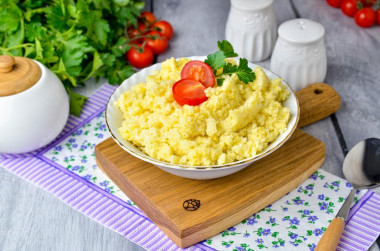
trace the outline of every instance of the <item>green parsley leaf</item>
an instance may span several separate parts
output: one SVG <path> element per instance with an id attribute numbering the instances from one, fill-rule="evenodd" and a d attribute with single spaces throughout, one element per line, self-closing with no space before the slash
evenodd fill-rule
<path id="1" fill-rule="evenodd" d="M 90 20 L 90 24 L 87 28 L 87 32 L 86 34 L 91 40 L 104 46 L 107 44 L 108 33 L 110 32 L 110 27 L 107 21 L 102 18 L 102 13 L 99 11 L 94 11 L 92 17 L 93 20 Z"/>
<path id="2" fill-rule="evenodd" d="M 224 41 L 219 41 L 217 42 L 219 50 L 223 52 L 227 58 L 230 57 L 237 57 L 238 55 L 238 54 L 234 52 L 233 45 L 232 47 L 231 43 L 226 40 L 222 40 Z"/>
<path id="3" fill-rule="evenodd" d="M 67 25 L 67 21 L 68 19 L 67 15 L 68 11 L 66 11 L 66 8 L 62 5 L 58 4 L 54 6 L 50 6 L 46 11 L 46 16 L 47 22 L 50 27 L 54 27 L 54 29 L 56 29 L 61 32 L 63 32 L 69 28 Z"/>
<path id="4" fill-rule="evenodd" d="M 23 21 L 22 21 L 19 28 L 14 32 L 8 35 L 8 45 L 9 47 L 16 46 L 21 43 L 24 39 L 24 26 Z M 21 48 L 17 48 L 19 49 L 15 49 L 11 50 L 11 53 L 15 56 L 22 56 L 23 53 L 22 52 Z"/>
<path id="5" fill-rule="evenodd" d="M 37 54 L 36 57 L 37 60 L 41 60 L 43 57 L 43 49 L 39 40 L 37 39 L 35 39 L 35 43 L 36 53 Z"/>
<path id="6" fill-rule="evenodd" d="M 112 54 L 113 54 L 117 57 L 119 57 L 124 56 L 125 52 L 129 50 L 130 48 L 130 47 L 127 43 L 127 41 L 125 37 L 120 37 L 115 44 L 115 45 L 111 47 Z"/>
<path id="7" fill-rule="evenodd" d="M 30 23 L 25 25 L 25 35 L 27 39 L 31 42 L 34 42 L 37 37 L 39 40 L 46 39 L 47 37 L 46 32 L 46 28 L 44 27 L 39 23 Z"/>
<path id="8" fill-rule="evenodd" d="M 224 60 L 226 57 L 223 52 L 219 51 L 212 54 L 208 55 L 206 60 L 204 61 L 214 70 L 216 70 L 221 68 L 225 66 L 226 64 L 226 62 Z"/>
<path id="9" fill-rule="evenodd" d="M 19 28 L 20 22 L 22 18 L 21 10 L 14 4 L 11 4 L 5 8 L 0 8 L 0 21 L 1 19 L 0 26 L 0 32 L 4 32 L 11 33 L 15 31 Z"/>
<path id="10" fill-rule="evenodd" d="M 233 73 L 237 74 L 238 77 L 240 81 L 244 82 L 246 84 L 255 80 L 256 77 L 254 72 L 248 67 L 248 63 L 247 59 L 241 58 L 240 58 L 238 66 L 230 63 L 227 63 L 225 67 L 223 69 L 223 74 L 232 75 Z"/>
<path id="11" fill-rule="evenodd" d="M 84 103 L 88 98 L 84 96 L 74 92 L 71 92 L 69 89 L 70 99 L 70 113 L 74 115 L 75 116 L 79 116 L 81 112 L 82 107 Z"/>
<path id="12" fill-rule="evenodd" d="M 108 69 L 112 72 L 108 73 L 112 76 L 111 77 L 108 82 L 112 85 L 118 84 L 122 82 L 124 80 L 130 77 L 134 72 L 132 66 L 128 65 L 125 65 L 124 67 L 119 70 L 109 68 L 111 69 Z"/>
<path id="13" fill-rule="evenodd" d="M 114 54 L 108 53 L 104 53 L 100 54 L 101 59 L 104 64 L 108 66 L 112 66 L 116 60 L 116 56 Z"/>
<path id="14" fill-rule="evenodd" d="M 215 79 L 217 80 L 217 84 L 218 86 L 222 86 L 225 79 L 223 78 L 218 78 L 220 79 Z"/>

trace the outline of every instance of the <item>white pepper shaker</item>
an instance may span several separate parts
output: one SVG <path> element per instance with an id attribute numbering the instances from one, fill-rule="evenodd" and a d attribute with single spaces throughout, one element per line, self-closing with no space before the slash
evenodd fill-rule
<path id="1" fill-rule="evenodd" d="M 323 38 L 325 32 L 324 27 L 320 24 L 311 20 L 305 19 L 292 19 L 281 24 L 278 30 L 278 37 L 271 59 L 271 70 L 283 78 L 296 92 L 310 84 L 317 82 L 323 82 L 325 78 L 327 69 L 327 62 L 326 51 Z"/>
<path id="2" fill-rule="evenodd" d="M 235 50 L 239 55 L 239 56 L 247 59 L 252 62 L 261 61 L 267 58 L 271 55 L 275 42 L 277 34 L 276 35 L 277 26 L 275 16 L 273 10 L 273 0 L 231 0 L 231 7 L 226 25 L 225 37 L 232 44 Z"/>

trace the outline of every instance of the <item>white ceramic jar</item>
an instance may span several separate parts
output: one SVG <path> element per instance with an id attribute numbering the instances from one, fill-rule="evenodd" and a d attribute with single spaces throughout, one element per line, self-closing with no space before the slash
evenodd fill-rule
<path id="1" fill-rule="evenodd" d="M 56 75 L 40 63 L 32 60 L 20 57 L 12 58 L 8 56 L 0 56 L 0 153 L 22 153 L 32 151 L 44 146 L 49 143 L 57 137 L 64 127 L 67 121 L 69 113 L 69 101 L 68 96 L 61 82 Z M 9 64 L 11 68 L 4 67 Z"/>
<path id="2" fill-rule="evenodd" d="M 270 69 L 284 79 L 296 92 L 310 84 L 318 82 L 323 82 L 325 78 L 327 69 L 327 60 L 325 47 L 323 39 L 325 31 L 323 26 L 320 24 L 311 20 L 305 19 L 292 19 L 281 24 L 278 30 L 278 37 L 271 59 L 271 64 Z"/>
<path id="3" fill-rule="evenodd" d="M 252 62 L 262 61 L 271 55 L 276 40 L 277 32 L 277 26 L 275 16 L 273 10 L 273 0 L 231 0 L 231 7 L 226 25 L 225 35 L 227 40 L 232 44 L 235 50 L 240 56 Z"/>

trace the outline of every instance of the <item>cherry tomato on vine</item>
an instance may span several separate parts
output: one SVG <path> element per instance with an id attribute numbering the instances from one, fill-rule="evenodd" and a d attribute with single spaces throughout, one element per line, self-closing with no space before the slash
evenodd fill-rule
<path id="1" fill-rule="evenodd" d="M 143 47 L 145 48 L 141 48 L 137 49 L 133 47 L 127 52 L 126 56 L 130 64 L 135 67 L 139 68 L 143 68 L 148 66 L 152 64 L 154 57 L 154 55 L 152 49 L 147 46 Z"/>
<path id="2" fill-rule="evenodd" d="M 169 41 L 173 35 L 174 31 L 170 23 L 166 21 L 162 20 L 153 23 L 153 27 L 157 28 L 158 31 L 160 35 L 166 37 Z"/>
<path id="3" fill-rule="evenodd" d="M 127 30 L 128 35 L 131 39 L 132 38 L 136 36 L 139 35 L 139 31 L 135 28 L 133 27 L 129 27 Z"/>
<path id="4" fill-rule="evenodd" d="M 341 9 L 344 14 L 350 17 L 353 17 L 356 13 L 358 11 L 357 4 L 357 0 L 344 0 L 342 4 L 341 5 Z"/>
<path id="5" fill-rule="evenodd" d="M 326 0 L 329 5 L 333 7 L 338 8 L 340 7 L 343 1 L 344 0 Z"/>
<path id="6" fill-rule="evenodd" d="M 213 87 L 215 84 L 215 78 L 212 70 L 210 66 L 207 64 L 201 61 L 195 60 L 193 60 L 184 65 L 181 72 L 181 79 L 189 79 L 193 80 L 198 81 L 207 88 L 209 87 Z"/>
<path id="7" fill-rule="evenodd" d="M 362 4 L 366 7 L 371 7 L 375 4 L 377 0 L 360 0 Z"/>
<path id="8" fill-rule="evenodd" d="M 358 25 L 361 27 L 367 28 L 372 26 L 376 21 L 376 14 L 375 12 L 372 8 L 368 7 L 367 7 L 360 10 L 356 13 L 354 18 L 357 25 Z"/>
<path id="9" fill-rule="evenodd" d="M 155 21 L 156 19 L 155 15 L 151 12 L 147 11 L 141 13 L 141 18 L 146 20 L 147 22 L 151 23 Z"/>
<path id="10" fill-rule="evenodd" d="M 145 24 L 144 24 L 140 22 L 138 23 L 138 27 L 137 29 L 132 26 L 127 29 L 127 32 L 129 39 L 132 39 L 138 36 L 144 35 L 147 32 L 145 31 L 146 27 Z M 143 42 L 143 39 L 138 39 L 133 41 L 135 42 L 133 43 L 139 43 L 139 44 Z"/>
<path id="11" fill-rule="evenodd" d="M 192 106 L 196 106 L 202 103 L 207 100 L 207 95 L 206 97 L 204 90 L 207 88 L 199 82 L 194 80 L 186 79 L 181 79 L 173 85 L 172 90 L 173 96 L 177 103 L 182 106 L 186 104 Z"/>
<path id="12" fill-rule="evenodd" d="M 142 34 L 143 34 L 147 33 L 146 29 L 146 25 L 144 23 L 140 23 L 139 21 L 138 26 L 138 31 Z"/>
<path id="13" fill-rule="evenodd" d="M 147 46 L 148 46 L 153 50 L 154 54 L 158 55 L 165 51 L 167 49 L 168 45 L 168 41 L 166 37 L 161 37 L 157 31 L 153 31 L 148 34 L 148 35 L 156 37 L 154 38 L 156 39 L 147 38 L 146 41 Z"/>

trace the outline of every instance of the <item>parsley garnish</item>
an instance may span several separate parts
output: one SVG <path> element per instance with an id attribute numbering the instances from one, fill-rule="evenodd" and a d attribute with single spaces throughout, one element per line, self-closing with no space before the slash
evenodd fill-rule
<path id="1" fill-rule="evenodd" d="M 81 86 L 87 80 L 92 77 L 98 79 L 102 77 L 106 78 L 110 84 L 119 84 L 134 73 L 133 68 L 125 61 L 125 53 L 130 48 L 125 36 L 126 28 L 132 25 L 137 26 L 141 10 L 144 6 L 144 2 L 137 0 L 51 0 L 29 0 L 25 1 L 7 0 L 0 0 L 0 55 L 22 56 L 37 60 L 53 71 L 61 80 L 67 89 L 72 89 L 77 86 Z M 79 115 L 85 98 L 70 91 L 70 110 L 72 114 Z"/>
<path id="2" fill-rule="evenodd" d="M 220 77 L 223 75 L 230 75 L 230 76 L 234 73 L 238 75 L 239 80 L 246 84 L 255 80 L 256 76 L 252 69 L 248 67 L 248 63 L 247 59 L 241 58 L 239 60 L 239 65 L 234 65 L 231 63 L 226 63 L 225 59 L 229 57 L 237 57 L 238 55 L 234 50 L 232 45 L 228 41 L 224 40 L 217 42 L 219 50 L 216 52 L 207 56 L 207 58 L 204 62 L 208 64 L 213 70 L 218 86 L 222 86 L 223 84 L 224 78 Z M 216 74 L 219 69 L 222 69 L 222 72 L 220 74 Z"/>
<path id="3" fill-rule="evenodd" d="M 224 53 L 226 57 L 237 57 L 238 55 L 239 54 L 235 53 L 233 47 L 228 41 L 224 40 L 222 41 L 218 41 L 217 43 L 219 50 L 223 52 Z"/>
<path id="4" fill-rule="evenodd" d="M 216 70 L 221 68 L 225 66 L 226 64 L 227 63 L 223 60 L 227 57 L 225 55 L 222 51 L 218 51 L 213 54 L 209 54 L 206 59 L 205 62 L 206 63 L 213 69 L 214 73 L 214 75 L 216 74 Z"/>
<path id="5" fill-rule="evenodd" d="M 235 72 L 238 76 L 239 80 L 240 80 L 246 84 L 255 80 L 255 74 L 252 70 L 252 69 L 248 67 L 248 63 L 247 59 L 241 58 L 240 57 L 239 64 L 240 65 L 234 65 L 230 63 L 227 63 L 225 67 L 223 69 L 223 73 L 221 74 L 226 74 L 231 75 Z"/>

